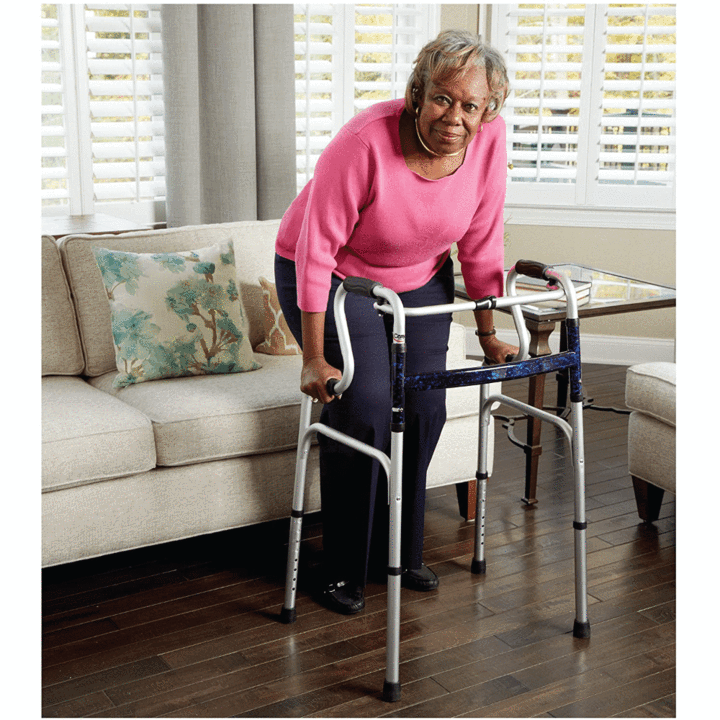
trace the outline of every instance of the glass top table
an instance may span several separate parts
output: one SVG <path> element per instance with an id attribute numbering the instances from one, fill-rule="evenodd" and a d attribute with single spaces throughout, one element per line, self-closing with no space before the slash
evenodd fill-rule
<path id="1" fill-rule="evenodd" d="M 581 318 L 602 316 L 676 306 L 676 291 L 674 287 L 656 284 L 611 272 L 573 263 L 558 263 L 549 266 L 568 275 L 576 285 L 578 293 L 578 313 Z M 564 326 L 565 312 L 563 301 L 520 306 L 530 335 L 530 356 L 540 356 L 550 354 L 549 338 L 559 321 Z M 511 440 L 524 449 L 526 457 L 526 470 L 524 502 L 531 505 L 537 502 L 536 491 L 538 463 L 542 448 L 540 444 L 541 421 L 529 416 L 527 422 L 527 442 L 523 444 L 514 439 L 508 427 Z M 529 377 L 529 393 L 528 404 L 542 409 L 544 401 L 545 375 Z M 557 411 L 562 412 L 566 405 L 567 389 L 567 378 L 560 373 L 558 379 Z M 468 298 L 462 277 L 455 276 L 455 291 L 458 298 Z M 517 284 L 518 294 L 522 294 L 521 285 L 525 279 L 519 275 Z M 560 349 L 565 349 L 565 333 L 561 332 Z M 542 281 L 540 286 L 535 285 L 533 292 L 541 291 L 546 287 Z M 500 312 L 510 314 L 510 308 L 501 308 Z"/>
<path id="2" fill-rule="evenodd" d="M 560 263 L 548 266 L 568 275 L 581 289 L 586 283 L 590 284 L 588 296 L 579 298 L 579 317 L 600 316 L 674 306 L 676 302 L 676 291 L 674 287 L 655 284 L 610 272 L 572 263 Z M 564 309 L 553 304 L 522 305 L 523 316 L 538 321 L 563 321 L 565 316 Z M 456 296 L 463 298 L 468 298 L 462 277 L 457 276 L 455 280 Z M 510 310 L 506 308 L 498 311 L 509 314 Z"/>

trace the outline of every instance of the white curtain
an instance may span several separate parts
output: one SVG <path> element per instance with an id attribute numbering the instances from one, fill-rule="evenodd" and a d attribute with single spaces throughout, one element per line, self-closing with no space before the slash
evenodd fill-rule
<path id="1" fill-rule="evenodd" d="M 293 6 L 289 4 L 194 4 L 162 5 L 167 207 L 167 227 L 281 217 L 296 195 L 295 106 L 293 26 Z"/>

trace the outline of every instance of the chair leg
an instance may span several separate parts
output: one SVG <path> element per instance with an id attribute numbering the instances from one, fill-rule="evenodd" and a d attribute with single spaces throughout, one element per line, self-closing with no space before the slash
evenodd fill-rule
<path id="1" fill-rule="evenodd" d="M 639 516 L 644 522 L 650 523 L 658 519 L 661 506 L 665 490 L 633 476 L 632 478 L 636 501 Z"/>

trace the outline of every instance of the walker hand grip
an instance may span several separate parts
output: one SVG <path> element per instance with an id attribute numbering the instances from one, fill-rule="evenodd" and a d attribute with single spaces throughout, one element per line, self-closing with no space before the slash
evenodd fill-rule
<path id="1" fill-rule="evenodd" d="M 365 296 L 371 298 L 375 298 L 374 288 L 379 287 L 383 287 L 381 283 L 364 278 L 349 276 L 343 282 L 343 286 L 347 292 Z"/>
<path id="2" fill-rule="evenodd" d="M 327 381 L 326 386 L 327 391 L 329 395 L 334 396 L 335 394 L 335 388 L 339 381 L 338 379 L 332 378 Z"/>
<path id="3" fill-rule="evenodd" d="M 552 276 L 548 274 L 549 267 L 537 261 L 523 260 L 519 260 L 515 265 L 516 272 L 525 276 L 547 281 L 548 282 L 552 282 L 553 280 Z"/>

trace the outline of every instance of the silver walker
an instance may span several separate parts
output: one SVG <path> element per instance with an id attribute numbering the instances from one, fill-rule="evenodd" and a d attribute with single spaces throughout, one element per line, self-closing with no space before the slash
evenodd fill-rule
<path id="1" fill-rule="evenodd" d="M 576 614 L 572 635 L 578 638 L 590 638 L 587 604 L 587 584 L 583 412 L 578 309 L 574 287 L 569 277 L 535 261 L 519 261 L 508 274 L 505 298 L 491 296 L 474 301 L 406 309 L 396 293 L 378 283 L 360 278 L 346 278 L 336 292 L 334 308 L 344 366 L 342 380 L 328 383 L 332 393 L 339 395 L 353 382 L 354 361 L 344 307 L 346 295 L 351 292 L 377 299 L 376 310 L 393 315 L 393 334 L 391 352 L 392 418 L 390 455 L 319 422 L 311 424 L 311 397 L 302 395 L 294 492 L 291 516 L 284 605 L 280 619 L 288 624 L 297 620 L 295 607 L 307 461 L 313 434 L 319 432 L 377 460 L 387 475 L 390 505 L 387 598 L 386 674 L 383 690 L 383 698 L 391 703 L 400 699 L 401 687 L 399 675 L 401 567 L 400 556 L 404 411 L 405 389 L 421 390 L 480 385 L 480 396 L 475 541 L 471 572 L 482 575 L 486 569 L 484 546 L 486 504 L 488 431 L 492 405 L 500 403 L 553 424 L 563 432 L 570 446 L 574 475 L 575 594 Z M 413 375 L 405 375 L 405 317 L 508 307 L 511 312 L 519 339 L 519 353 L 510 363 Z M 490 395 L 489 383 L 561 371 L 568 371 L 570 384 L 570 412 L 567 420 L 501 394 Z M 522 317 L 520 305 L 564 298 L 567 303 L 566 325 L 567 351 L 536 358 L 528 358 L 529 334 Z M 518 296 L 515 290 L 518 274 L 545 280 L 549 290 Z"/>

